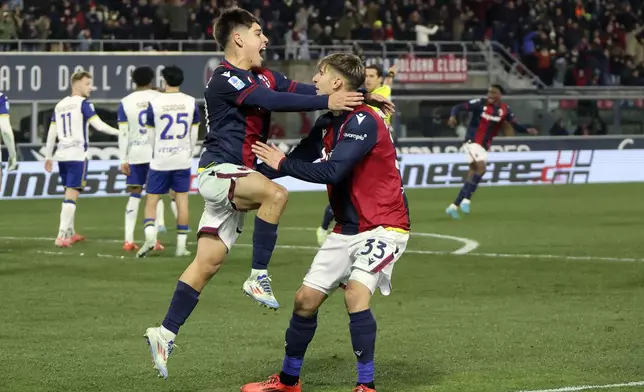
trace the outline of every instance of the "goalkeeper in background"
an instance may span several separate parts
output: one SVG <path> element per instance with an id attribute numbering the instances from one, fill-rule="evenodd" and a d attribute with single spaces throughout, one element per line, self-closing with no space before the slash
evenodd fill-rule
<path id="1" fill-rule="evenodd" d="M 366 67 L 366 76 L 364 86 L 369 93 L 380 95 L 390 100 L 391 98 L 391 88 L 393 84 L 393 80 L 396 74 L 396 64 L 389 68 L 386 75 L 383 75 L 383 71 L 381 67 L 377 65 L 370 65 Z M 317 230 L 317 240 L 320 247 L 324 242 L 328 234 L 330 225 L 334 217 L 331 206 L 327 205 L 325 209 L 321 226 Z M 393 129 L 391 126 L 391 115 L 386 115 L 378 108 L 371 106 L 383 119 L 386 124 L 389 128 L 390 133 L 393 139 Z"/>

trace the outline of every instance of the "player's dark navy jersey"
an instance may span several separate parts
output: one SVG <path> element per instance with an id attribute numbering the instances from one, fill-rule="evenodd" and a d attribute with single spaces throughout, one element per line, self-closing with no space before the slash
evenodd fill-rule
<path id="1" fill-rule="evenodd" d="M 315 87 L 311 85 L 299 84 L 288 79 L 284 75 L 264 68 L 247 71 L 234 67 L 228 61 L 223 61 L 213 74 L 205 89 L 205 110 L 207 122 L 207 132 L 204 142 L 205 149 L 200 160 L 200 167 L 204 167 L 212 163 L 229 163 L 256 168 L 256 158 L 250 147 L 257 141 L 267 141 L 272 111 L 309 111 L 326 109 L 328 105 L 328 96 L 317 96 Z"/>
<path id="2" fill-rule="evenodd" d="M 328 196 L 336 221 L 335 232 L 343 234 L 355 234 L 381 226 L 406 230 L 410 228 L 409 212 L 398 167 L 396 152 L 388 128 L 380 116 L 368 106 L 363 105 L 350 112 L 345 112 L 340 116 L 335 116 L 330 112 L 322 116 L 318 119 L 309 135 L 280 163 L 279 172 L 309 182 L 327 184 Z M 321 162 L 311 163 L 318 158 L 322 158 Z"/>
<path id="3" fill-rule="evenodd" d="M 509 105 L 499 101 L 496 105 L 489 104 L 485 98 L 475 99 L 465 103 L 457 105 L 452 108 L 452 116 L 461 110 L 472 112 L 472 117 L 468 126 L 465 141 L 476 143 L 488 150 L 492 141 L 496 137 L 504 122 L 509 122 L 518 132 L 526 132 L 526 128 L 517 123 Z"/>

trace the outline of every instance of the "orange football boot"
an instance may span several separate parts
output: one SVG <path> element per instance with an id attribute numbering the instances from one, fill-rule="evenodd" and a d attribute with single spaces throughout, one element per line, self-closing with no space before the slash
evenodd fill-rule
<path id="1" fill-rule="evenodd" d="M 301 381 L 298 381 L 298 384 L 294 386 L 288 386 L 281 383 L 280 378 L 278 374 L 274 374 L 265 381 L 256 383 L 247 384 L 241 387 L 241 392 L 301 392 Z"/>
<path id="2" fill-rule="evenodd" d="M 71 238 L 71 244 L 74 244 L 78 242 L 85 241 L 85 237 L 81 235 L 76 233 Z"/>
<path id="3" fill-rule="evenodd" d="M 159 240 L 158 239 L 155 247 L 154 250 L 159 251 L 163 251 L 165 249 L 163 245 L 161 244 Z"/>
<path id="4" fill-rule="evenodd" d="M 133 242 L 125 242 L 122 249 L 125 251 L 130 251 L 137 250 L 140 248 Z"/>
<path id="5" fill-rule="evenodd" d="M 368 387 L 365 385 L 359 385 L 352 391 L 355 392 L 376 392 L 376 390 Z"/>

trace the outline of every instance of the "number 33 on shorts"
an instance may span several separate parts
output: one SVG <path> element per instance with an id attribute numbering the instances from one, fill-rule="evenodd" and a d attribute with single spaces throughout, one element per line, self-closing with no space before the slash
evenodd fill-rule
<path id="1" fill-rule="evenodd" d="M 356 268 L 376 274 L 392 264 L 398 257 L 399 249 L 397 245 L 380 239 L 370 238 L 364 242 L 363 246 L 356 251 L 356 260 L 354 266 Z"/>

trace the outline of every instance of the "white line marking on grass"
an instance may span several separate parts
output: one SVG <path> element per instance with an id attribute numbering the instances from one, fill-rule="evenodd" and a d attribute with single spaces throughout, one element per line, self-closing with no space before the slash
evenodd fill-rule
<path id="1" fill-rule="evenodd" d="M 556 389 L 530 390 L 523 390 L 518 392 L 564 392 L 577 391 L 597 389 L 607 389 L 614 388 L 627 387 L 644 386 L 644 381 L 639 381 L 637 382 L 633 382 L 616 384 L 600 385 L 594 385 L 576 386 L 564 387 Z"/>
<path id="2" fill-rule="evenodd" d="M 450 252 L 428 253 L 426 254 L 455 254 L 460 255 L 469 253 L 480 246 L 478 242 L 474 240 L 466 238 L 440 234 L 432 233 L 416 232 L 412 231 L 410 236 L 430 237 L 442 239 L 450 240 L 462 243 L 464 245 L 455 251 Z M 280 229 L 290 230 L 305 231 L 315 231 L 318 230 L 314 228 L 302 227 L 280 227 Z M 409 253 L 413 253 L 415 251 L 407 250 L 405 251 Z"/>

